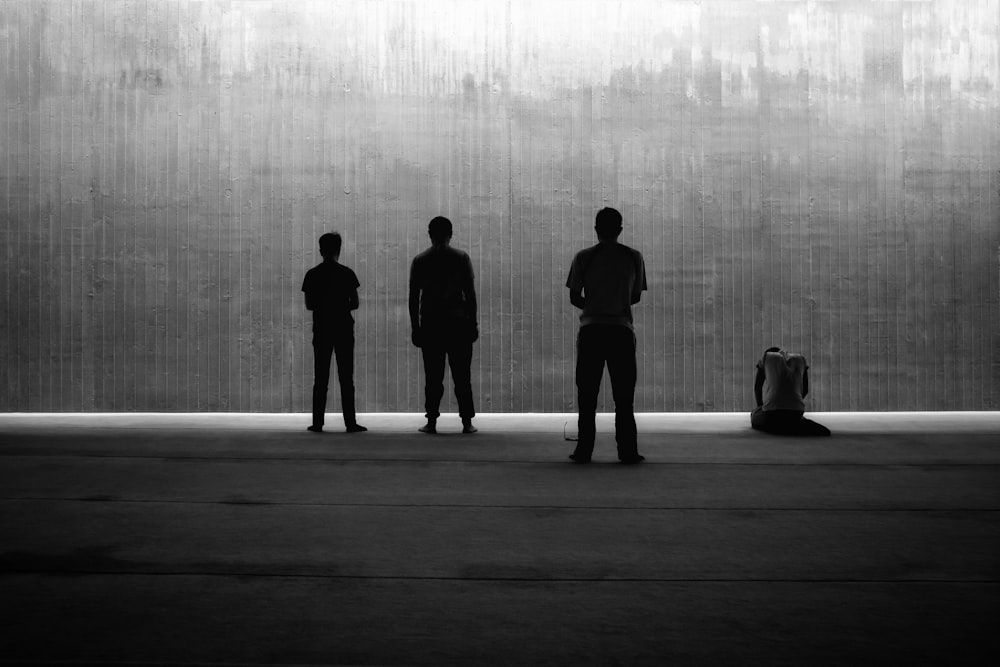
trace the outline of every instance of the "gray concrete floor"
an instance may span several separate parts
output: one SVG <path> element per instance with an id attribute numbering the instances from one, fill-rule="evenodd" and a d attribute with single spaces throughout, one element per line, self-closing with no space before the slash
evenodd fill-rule
<path id="1" fill-rule="evenodd" d="M 593 465 L 569 463 L 573 415 L 480 416 L 478 435 L 461 436 L 456 417 L 443 419 L 441 436 L 418 435 L 419 415 L 365 415 L 368 434 L 307 433 L 302 415 L 0 415 L 0 661 L 9 664 L 839 664 L 997 664 L 1000 643 L 1000 413 L 813 415 L 835 431 L 829 439 L 776 438 L 752 432 L 744 415 L 642 415 L 640 447 L 648 462 L 632 467 L 616 464 L 609 417 L 604 415 Z"/>

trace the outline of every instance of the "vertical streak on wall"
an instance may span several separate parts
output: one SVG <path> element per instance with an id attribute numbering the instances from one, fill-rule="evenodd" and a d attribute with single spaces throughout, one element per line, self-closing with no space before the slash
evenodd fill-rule
<path id="1" fill-rule="evenodd" d="M 17 100 L 11 100 L 6 88 L 0 88 L 0 93 L 4 94 L 6 102 L 0 122 L 0 154 L 4 177 L 0 185 L 0 196 L 4 197 L 0 211 L 0 225 L 3 231 L 2 243 L 3 269 L 0 279 L 6 287 L 5 293 L 0 301 L 0 321 L 9 321 L 14 314 L 16 303 L 14 264 L 17 236 L 13 226 L 13 214 L 14 202 L 12 193 L 13 181 L 12 138 L 11 121 Z M 0 410 L 10 410 L 15 402 L 16 382 L 16 361 L 11 354 L 14 349 L 13 327 L 4 327 L 0 353 Z M 7 84 L 11 79 L 10 63 L 13 59 L 12 47 L 14 40 L 9 28 L 10 24 L 6 8 L 1 8 L 0 16 L 0 58 L 3 62 L 3 81 Z"/>
<path id="2" fill-rule="evenodd" d="M 13 142 L 11 124 L 17 100 L 12 100 L 7 88 L 0 88 L 6 100 L 0 120 L 0 155 L 4 177 L 0 185 L 0 195 L 3 199 L 0 209 L 0 225 L 3 233 L 2 258 L 3 268 L 0 279 L 7 288 L 0 303 L 0 321 L 8 321 L 13 317 L 16 306 L 14 259 L 18 234 L 14 230 L 14 201 L 12 193 L 14 168 L 12 149 Z M 13 327 L 8 326 L 4 328 L 0 352 L 0 410 L 10 410 L 15 402 L 17 361 L 11 356 L 14 349 Z M 13 59 L 12 51 L 14 39 L 9 28 L 10 23 L 5 8 L 0 10 L 0 58 L 3 62 L 3 82 L 11 82 L 10 64 Z"/>
<path id="3" fill-rule="evenodd" d="M 24 349 L 28 351 L 27 376 L 25 386 L 28 390 L 27 404 L 37 409 L 44 409 L 42 401 L 43 382 L 40 367 L 42 359 L 39 294 L 39 286 L 34 282 L 44 277 L 45 267 L 41 255 L 42 239 L 40 234 L 42 227 L 38 208 L 40 179 L 38 161 L 40 145 L 38 127 L 40 117 L 38 77 L 37 67 L 31 64 L 38 62 L 38 23 L 34 12 L 28 11 L 23 26 L 25 37 L 24 85 L 27 99 L 26 103 L 28 143 L 26 153 L 27 188 L 28 192 L 26 210 L 27 228 L 24 235 L 28 238 L 27 251 L 28 263 L 22 269 L 29 273 L 26 288 L 26 333 Z"/>
<path id="4" fill-rule="evenodd" d="M 991 359 L 991 368 L 985 372 L 988 390 L 983 392 L 980 407 L 984 409 L 997 403 L 1000 393 L 1000 327 L 995 326 L 1000 319 L 1000 243 L 980 245 L 983 251 L 983 264 L 990 276 L 984 287 L 984 303 L 989 304 L 980 312 L 986 319 L 981 330 L 988 330 L 992 327 L 993 334 L 984 344 L 981 359 L 984 368 L 986 359 Z M 985 201 L 982 209 L 985 216 L 982 221 L 985 231 L 996 226 L 996 221 L 1000 219 L 1000 208 L 996 205 L 1000 197 L 1000 171 L 995 155 L 1000 148 L 1000 133 L 995 123 L 987 128 L 988 141 L 981 143 L 983 160 L 986 166 L 985 185 L 982 195 Z M 992 55 L 987 66 L 986 76 L 987 82 L 1000 79 L 1000 45 L 994 44 Z M 996 14 L 1000 15 L 1000 2 L 994 2 Z M 980 171 L 980 179 L 985 175 Z"/>
<path id="5" fill-rule="evenodd" d="M 5 7 L 4 33 L 9 36 L 8 58 L 5 73 L 8 124 L 7 161 L 6 186 L 4 190 L 9 245 L 15 251 L 6 255 L 11 278 L 9 286 L 11 310 L 3 321 L 11 323 L 6 327 L 10 344 L 6 351 L 5 366 L 13 371 L 7 385 L 10 391 L 6 409 L 23 409 L 26 404 L 26 386 L 25 367 L 28 355 L 22 336 L 25 326 L 23 319 L 27 309 L 23 302 L 24 286 L 21 268 L 25 250 L 23 246 L 26 235 L 26 214 L 24 209 L 27 199 L 27 183 L 23 157 L 23 145 L 15 141 L 15 137 L 22 136 L 27 115 L 23 96 L 25 92 L 19 73 L 25 71 L 23 64 L 24 48 L 20 33 L 23 20 L 15 8 Z"/>

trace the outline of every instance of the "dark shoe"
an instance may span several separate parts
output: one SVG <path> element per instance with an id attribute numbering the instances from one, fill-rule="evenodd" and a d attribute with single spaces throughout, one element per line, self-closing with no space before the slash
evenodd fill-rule
<path id="1" fill-rule="evenodd" d="M 432 421 L 428 421 L 426 425 L 418 429 L 418 431 L 427 434 L 437 434 L 436 427 L 436 423 Z"/>
<path id="2" fill-rule="evenodd" d="M 312 425 L 308 427 L 307 426 L 307 430 L 315 433 L 319 433 L 323 432 L 323 426 L 321 425 Z"/>
<path id="3" fill-rule="evenodd" d="M 468 434 L 475 433 L 479 430 L 472 424 L 471 420 L 463 420 L 463 425 L 462 434 Z"/>
<path id="4" fill-rule="evenodd" d="M 359 424 L 355 423 L 356 424 L 346 425 L 346 433 L 353 433 L 364 432 L 368 430 L 367 428 Z"/>
<path id="5" fill-rule="evenodd" d="M 585 457 L 581 455 L 575 453 L 568 456 L 570 459 L 577 463 L 586 464 L 591 462 L 591 457 Z"/>
<path id="6" fill-rule="evenodd" d="M 624 464 L 637 464 L 645 460 L 644 456 L 636 454 L 634 457 L 629 457 L 620 459 L 620 462 Z"/>

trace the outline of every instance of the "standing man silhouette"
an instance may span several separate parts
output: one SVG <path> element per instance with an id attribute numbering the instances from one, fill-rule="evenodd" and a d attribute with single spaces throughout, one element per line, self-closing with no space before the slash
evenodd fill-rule
<path id="1" fill-rule="evenodd" d="M 354 322 L 351 312 L 359 307 L 358 288 L 360 284 L 354 271 L 338 262 L 343 238 L 337 233 L 325 233 L 319 239 L 319 249 L 324 261 L 306 272 L 302 288 L 305 295 L 306 308 L 313 313 L 314 382 L 312 408 L 312 424 L 307 430 L 314 432 L 323 432 L 330 371 L 331 358 L 335 353 L 343 406 L 343 417 L 348 434 L 368 430 L 356 422 L 353 375 L 354 357 Z"/>
<path id="2" fill-rule="evenodd" d="M 412 330 L 412 343 L 422 350 L 425 375 L 425 406 L 427 422 L 419 431 L 434 434 L 444 391 L 443 383 L 446 357 L 450 368 L 464 434 L 477 432 L 471 421 L 475 414 L 471 384 L 471 364 L 473 344 L 478 338 L 477 305 L 472 265 L 468 254 L 450 246 L 453 231 L 451 221 L 444 217 L 434 217 L 427 229 L 433 246 L 413 258 L 410 272 L 408 304 Z"/>
<path id="3" fill-rule="evenodd" d="M 582 310 L 577 345 L 576 381 L 578 392 L 578 442 L 571 459 L 578 463 L 590 463 L 596 436 L 596 406 L 605 364 L 610 376 L 615 407 L 615 427 L 618 456 L 621 463 L 632 464 L 645 460 L 637 451 L 637 431 L 634 413 L 634 395 L 637 378 L 636 347 L 631 306 L 639 302 L 642 291 L 647 289 L 643 258 L 639 252 L 616 241 L 622 230 L 622 215 L 614 208 L 603 208 L 596 215 L 595 230 L 599 241 L 596 245 L 578 252 L 572 262 L 566 286 L 570 289 L 570 303 Z"/>

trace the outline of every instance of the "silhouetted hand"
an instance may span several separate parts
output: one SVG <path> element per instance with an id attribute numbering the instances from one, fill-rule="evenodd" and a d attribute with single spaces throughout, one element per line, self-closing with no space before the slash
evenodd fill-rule
<path id="1" fill-rule="evenodd" d="M 423 339 L 421 330 L 418 328 L 414 328 L 411 333 L 411 340 L 414 346 L 418 348 L 422 348 L 422 339 Z"/>

